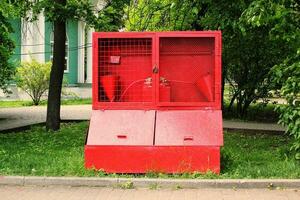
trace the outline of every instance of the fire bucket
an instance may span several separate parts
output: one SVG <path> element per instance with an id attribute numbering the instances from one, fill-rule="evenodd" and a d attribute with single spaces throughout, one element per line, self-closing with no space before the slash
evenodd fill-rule
<path id="1" fill-rule="evenodd" d="M 104 90 L 105 93 L 107 97 L 110 101 L 114 101 L 116 97 L 116 92 L 118 87 L 118 83 L 119 77 L 116 75 L 105 75 L 100 77 L 100 81 Z"/>
<path id="2" fill-rule="evenodd" d="M 198 89 L 204 96 L 208 101 L 213 101 L 212 79 L 211 74 L 206 74 L 196 81 L 196 85 Z"/>

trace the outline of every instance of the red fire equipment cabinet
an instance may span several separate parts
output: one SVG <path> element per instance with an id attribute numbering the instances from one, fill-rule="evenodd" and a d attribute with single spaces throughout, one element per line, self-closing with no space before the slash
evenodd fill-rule
<path id="1" fill-rule="evenodd" d="M 198 171 L 203 172 L 210 171 L 220 173 L 220 148 L 223 144 L 221 101 L 221 31 L 189 31 L 187 32 L 121 32 L 107 33 L 97 32 L 93 34 L 93 109 L 85 149 L 85 168 L 101 169 L 109 173 L 140 173 L 155 172 L 178 173 Z"/>

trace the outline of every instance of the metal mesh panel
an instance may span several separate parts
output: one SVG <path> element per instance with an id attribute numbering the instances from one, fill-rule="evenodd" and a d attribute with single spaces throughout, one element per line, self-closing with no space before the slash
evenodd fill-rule
<path id="1" fill-rule="evenodd" d="M 99 39 L 98 47 L 99 75 L 98 73 L 99 81 L 99 102 L 152 102 L 152 86 L 147 83 L 151 83 L 152 65 L 152 38 L 105 38 L 103 39 Z"/>
<path id="2" fill-rule="evenodd" d="M 160 38 L 159 49 L 160 58 L 159 59 L 160 75 L 159 98 L 159 102 L 210 102 L 214 100 L 214 55 L 214 42 L 213 38 Z"/>

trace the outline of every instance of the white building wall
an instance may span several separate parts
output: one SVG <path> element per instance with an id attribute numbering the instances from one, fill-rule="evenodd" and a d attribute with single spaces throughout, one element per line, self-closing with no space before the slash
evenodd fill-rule
<path id="1" fill-rule="evenodd" d="M 87 49 L 87 74 L 86 83 L 92 83 L 92 50 L 92 34 L 95 30 L 93 28 L 89 28 L 87 34 L 87 44 L 86 44 L 88 48 Z M 95 10 L 100 10 L 104 7 L 105 3 L 105 1 L 103 0 L 93 0 L 93 5 L 94 3 Z"/>
<path id="2" fill-rule="evenodd" d="M 87 52 L 87 76 L 86 83 L 92 83 L 92 34 L 94 31 L 94 29 L 93 28 L 89 28 L 87 34 L 87 47 L 88 45 Z"/>
<path id="3" fill-rule="evenodd" d="M 78 83 L 85 83 L 85 59 L 84 61 L 85 50 L 84 45 L 85 47 L 85 23 L 81 21 L 79 21 L 78 24 Z"/>
<path id="4" fill-rule="evenodd" d="M 44 52 L 45 50 L 45 19 L 43 14 L 40 14 L 37 21 L 31 22 L 29 22 L 23 19 L 21 21 L 21 55 L 21 61 L 30 61 L 33 59 L 35 59 L 40 62 L 44 62 L 45 60 L 45 56 Z"/>

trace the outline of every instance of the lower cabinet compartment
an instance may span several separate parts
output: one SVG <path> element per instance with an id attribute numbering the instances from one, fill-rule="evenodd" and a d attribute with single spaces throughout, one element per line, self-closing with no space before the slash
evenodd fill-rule
<path id="1" fill-rule="evenodd" d="M 101 169 L 109 173 L 142 173 L 153 172 L 176 173 L 192 172 L 196 171 L 203 172 L 211 171 L 215 173 L 220 173 L 220 148 L 223 144 L 222 125 L 222 118 L 221 111 L 158 111 L 124 110 L 120 111 L 116 110 L 109 110 L 103 111 L 97 110 L 93 110 L 85 148 L 85 167 L 89 169 Z"/>

